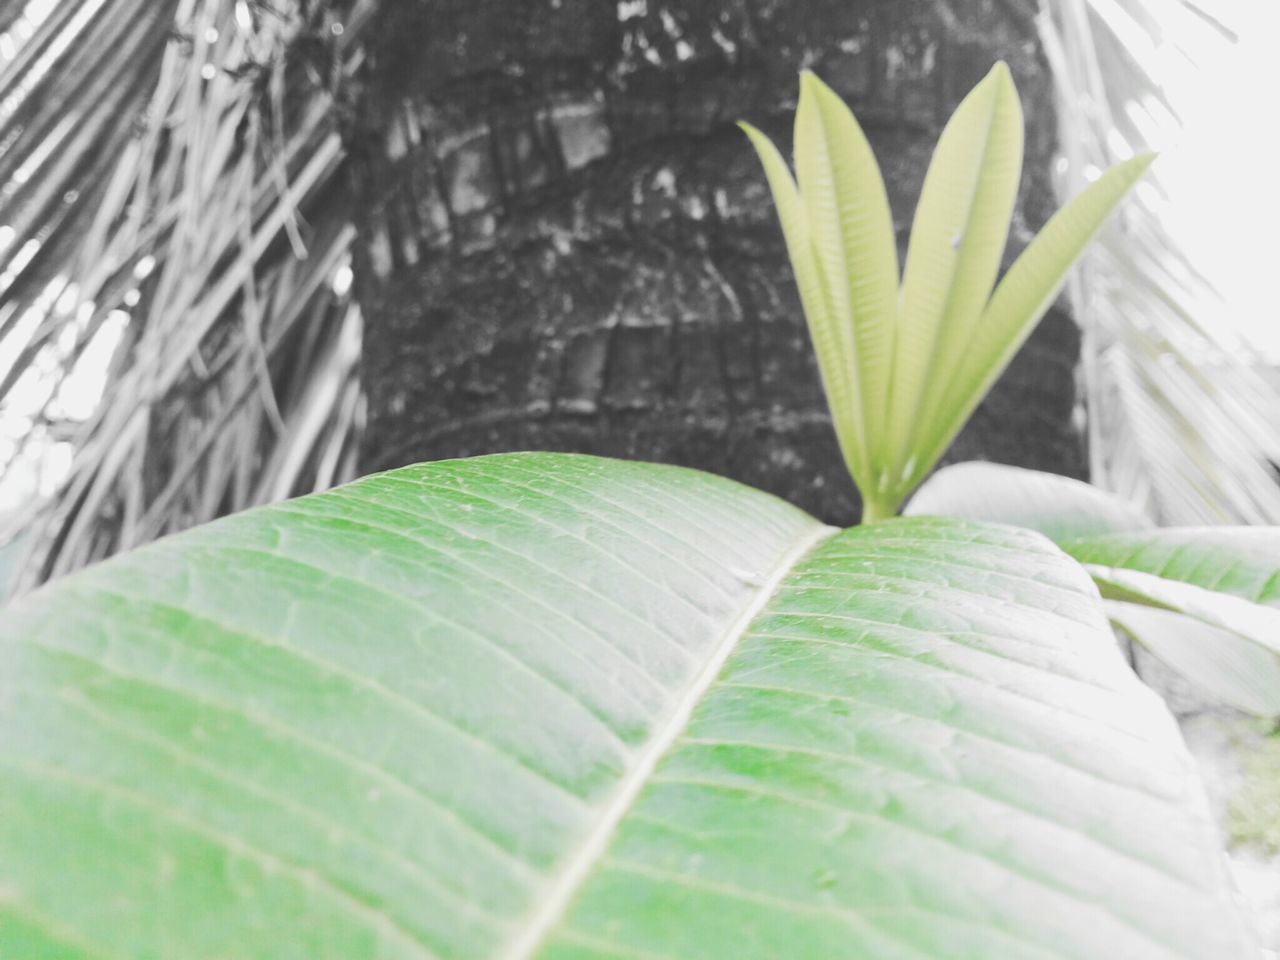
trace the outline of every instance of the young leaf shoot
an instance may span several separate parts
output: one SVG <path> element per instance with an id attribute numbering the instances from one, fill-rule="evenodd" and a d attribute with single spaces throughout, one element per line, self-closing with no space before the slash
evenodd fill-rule
<path id="1" fill-rule="evenodd" d="M 795 125 L 795 179 L 772 141 L 750 124 L 741 124 L 759 154 L 775 200 L 842 453 L 863 500 L 864 523 L 890 518 L 938 461 L 1057 296 L 1072 266 L 1111 212 L 1155 158 L 1147 153 L 1114 167 L 1059 211 L 995 286 L 1018 190 L 1023 151 L 1023 117 L 1019 98 L 1007 65 L 999 62 L 959 106 L 941 135 L 921 193 L 901 281 L 890 209 L 882 177 L 866 137 L 846 104 L 813 73 L 802 73 Z"/>

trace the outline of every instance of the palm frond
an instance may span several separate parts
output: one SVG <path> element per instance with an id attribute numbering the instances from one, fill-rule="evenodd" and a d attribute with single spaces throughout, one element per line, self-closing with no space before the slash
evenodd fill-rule
<path id="1" fill-rule="evenodd" d="M 356 42 L 373 0 L 352 0 L 335 21 L 334 5 L 252 0 L 60 0 L 0 74 L 0 104 L 11 105 L 0 133 L 0 174 L 20 183 L 0 196 L 0 220 L 13 234 L 0 316 L 0 419 L 27 420 L 25 434 L 10 446 L 10 462 L 30 451 L 47 457 L 51 443 L 68 443 L 72 461 L 60 483 L 34 509 L 9 518 L 0 542 L 22 529 L 28 553 L 20 588 L 161 534 L 261 502 L 323 487 L 352 476 L 362 407 L 356 375 L 360 312 L 332 280 L 347 262 L 353 235 L 340 174 L 344 159 L 328 82 L 358 55 Z M 104 402 L 76 416 L 65 400 L 80 360 L 110 350 Z M 38 64 L 56 54 L 38 77 Z"/>
<path id="2" fill-rule="evenodd" d="M 1265 361 L 1240 336 L 1227 304 L 1161 224 L 1161 210 L 1170 200 L 1158 163 L 1127 212 L 1103 234 L 1072 283 L 1071 296 L 1085 332 L 1083 369 L 1088 407 L 1093 480 L 1143 505 L 1155 518 L 1171 524 L 1280 523 L 1280 393 L 1267 381 Z M 1040 31 L 1056 82 L 1063 157 L 1058 168 L 1060 192 L 1071 195 L 1107 167 L 1178 133 L 1178 99 L 1169 92 L 1171 71 L 1187 72 L 1235 39 L 1228 28 L 1204 6 L 1184 0 L 1055 0 L 1041 4 Z"/>

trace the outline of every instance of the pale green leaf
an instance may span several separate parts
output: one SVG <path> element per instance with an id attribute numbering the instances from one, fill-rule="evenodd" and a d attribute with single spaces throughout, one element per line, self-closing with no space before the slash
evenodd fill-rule
<path id="1" fill-rule="evenodd" d="M 861 488 L 868 477 L 863 424 L 858 415 L 861 403 L 852 340 L 843 322 L 836 319 L 822 286 L 807 218 L 792 175 L 779 151 L 768 137 L 750 124 L 739 123 L 758 153 L 767 178 L 781 225 L 818 363 L 837 438 L 848 469 Z"/>
<path id="2" fill-rule="evenodd" d="M 1214 960 L 1248 956 L 1251 947 L 1189 758 L 1165 709 L 1122 662 L 1085 573 L 1035 533 L 960 521 L 907 519 L 837 533 L 770 496 L 692 471 L 579 457 L 520 454 L 407 468 L 325 494 L 233 516 L 68 577 L 15 603 L 0 626 L 0 957 L 291 960 L 663 957 L 686 960 L 864 957 L 949 960 L 958 956 Z"/>
<path id="3" fill-rule="evenodd" d="M 1176 527 L 1140 533 L 1128 533 L 1109 536 L 1091 536 L 1063 542 L 1064 549 L 1083 563 L 1133 570 L 1235 596 L 1253 603 L 1280 608 L 1280 527 Z"/>
<path id="4" fill-rule="evenodd" d="M 1113 623 L 1200 689 L 1218 701 L 1258 716 L 1280 716 L 1280 657 L 1256 643 L 1232 631 L 1198 621 L 1170 610 L 1121 601 L 1107 601 L 1105 607 Z"/>
<path id="5" fill-rule="evenodd" d="M 1019 98 L 1007 66 L 1000 62 L 962 102 L 943 131 L 923 186 L 911 234 L 901 293 L 901 311 L 892 379 L 887 437 L 892 446 L 893 482 L 899 485 L 909 478 L 908 459 L 916 451 L 914 443 L 936 421 L 948 374 L 960 360 L 991 294 L 1005 246 L 1019 182 L 1023 152 L 1023 119 Z"/>
<path id="6" fill-rule="evenodd" d="M 1280 528 L 1176 528 L 1085 537 L 1061 541 L 1064 549 L 1083 563 L 1107 597 L 1169 611 L 1183 618 L 1183 627 L 1162 642 L 1148 642 L 1150 630 L 1132 629 L 1154 653 L 1210 693 L 1221 697 L 1226 677 L 1246 671 L 1247 664 L 1269 660 L 1271 667 L 1254 669 L 1248 688 L 1223 698 L 1232 705 L 1269 715 L 1280 713 L 1280 570 Z M 1224 661 L 1214 670 L 1202 666 L 1196 658 L 1212 658 L 1220 650 Z"/>
<path id="7" fill-rule="evenodd" d="M 1231 630 L 1251 639 L 1274 654 L 1280 655 L 1280 609 L 1253 603 L 1228 594 L 1127 568 L 1085 564 L 1085 568 L 1099 585 L 1104 595 L 1114 595 L 1121 599 L 1143 602 L 1182 613 L 1206 623 Z"/>
<path id="8" fill-rule="evenodd" d="M 1152 523 L 1126 501 L 1086 483 L 1054 474 L 1001 464 L 982 462 L 967 462 L 947 466 L 933 474 L 917 491 L 904 511 L 905 515 L 932 515 L 1005 523 L 1036 530 L 1056 541 L 1065 541 L 1090 535 L 1151 529 Z"/>
<path id="9" fill-rule="evenodd" d="M 967 463 L 944 468 L 924 483 L 907 508 L 907 514 L 948 516 L 1007 523 L 1039 530 L 1084 564 L 1108 600 L 1108 610 L 1127 613 L 1117 624 L 1204 692 L 1235 707 L 1268 716 L 1280 713 L 1280 530 L 1273 528 L 1183 528 L 1158 530 L 1122 500 L 1089 485 L 1055 475 L 995 464 Z"/>
<path id="10" fill-rule="evenodd" d="M 942 417 L 929 431 L 933 442 L 922 449 L 922 455 L 914 465 L 913 480 L 924 477 L 942 455 L 1053 302 L 1069 274 L 1070 269 L 1106 219 L 1152 162 L 1155 155 L 1141 155 L 1110 169 L 1052 217 L 1003 278 L 981 318 L 960 363 L 948 381 L 939 410 Z"/>
<path id="11" fill-rule="evenodd" d="M 869 461 L 882 442 L 893 351 L 899 269 L 893 221 L 881 173 L 864 133 L 844 101 L 811 72 L 801 76 L 801 93 L 795 121 L 795 150 L 798 181 L 834 322 L 848 340 L 860 387 L 858 416 L 863 425 Z M 879 480 L 874 487 L 859 483 L 865 497 L 874 498 Z"/>

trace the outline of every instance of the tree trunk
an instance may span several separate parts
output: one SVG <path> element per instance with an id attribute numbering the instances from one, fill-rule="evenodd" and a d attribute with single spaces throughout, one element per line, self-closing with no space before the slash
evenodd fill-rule
<path id="1" fill-rule="evenodd" d="M 691 465 L 767 489 L 834 523 L 850 523 L 858 514 L 857 499 L 837 449 L 772 204 L 754 154 L 734 122 L 742 117 L 762 126 L 787 149 L 800 67 L 811 67 L 851 102 L 883 165 L 902 247 L 935 140 L 953 108 L 998 58 L 1008 60 L 1023 96 L 1028 122 L 1027 168 L 1009 251 L 1017 252 L 1054 206 L 1048 174 L 1055 144 L 1051 80 L 1035 39 L 1034 0 L 733 0 L 722 3 L 582 0 L 400 0 L 384 6 L 351 98 L 347 127 L 361 215 L 356 288 L 366 317 L 363 375 L 370 405 L 364 467 L 520 449 L 558 449 Z M 1073 413 L 1078 334 L 1068 315 L 1054 310 L 954 447 L 950 459 L 986 458 L 1080 476 L 1085 468 Z"/>

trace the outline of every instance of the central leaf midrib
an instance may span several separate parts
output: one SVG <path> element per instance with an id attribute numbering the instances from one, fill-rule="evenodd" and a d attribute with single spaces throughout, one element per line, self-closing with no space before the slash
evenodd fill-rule
<path id="1" fill-rule="evenodd" d="M 840 531 L 835 528 L 819 524 L 796 541 L 779 559 L 772 575 L 765 580 L 712 647 L 705 662 L 676 700 L 675 706 L 636 755 L 634 761 L 604 805 L 593 826 L 578 847 L 558 869 L 546 895 L 509 944 L 498 955 L 504 960 L 530 960 L 560 921 L 570 902 L 603 856 L 615 832 L 658 765 L 685 730 L 692 715 L 755 620 L 793 570 L 820 545 Z"/>

